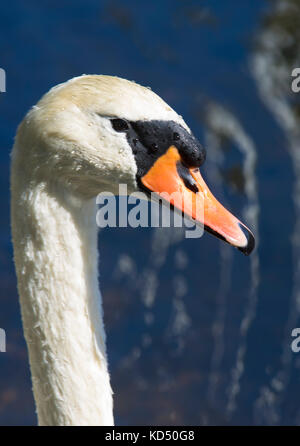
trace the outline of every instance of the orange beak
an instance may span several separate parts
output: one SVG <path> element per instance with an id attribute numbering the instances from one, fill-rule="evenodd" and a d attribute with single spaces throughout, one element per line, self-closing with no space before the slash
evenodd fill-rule
<path id="1" fill-rule="evenodd" d="M 254 248 L 255 244 L 253 235 L 247 227 L 242 223 L 218 202 L 209 189 L 203 179 L 198 168 L 187 168 L 182 162 L 179 152 L 175 146 L 171 146 L 163 156 L 159 157 L 147 173 L 141 178 L 141 182 L 144 187 L 150 191 L 160 195 L 165 200 L 197 223 L 203 225 L 205 229 L 209 232 L 241 250 L 244 254 L 249 255 Z"/>

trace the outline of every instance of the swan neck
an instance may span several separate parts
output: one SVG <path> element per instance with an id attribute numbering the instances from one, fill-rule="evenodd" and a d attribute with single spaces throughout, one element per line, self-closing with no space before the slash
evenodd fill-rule
<path id="1" fill-rule="evenodd" d="M 96 203 L 94 199 L 86 200 L 76 197 L 54 183 L 34 181 L 30 178 L 19 180 L 12 166 L 12 226 L 15 260 L 24 332 L 28 348 L 34 395 L 37 408 L 39 425 L 113 425 L 112 404 L 112 394 L 107 366 L 101 298 L 98 287 L 98 266 L 96 212 Z"/>

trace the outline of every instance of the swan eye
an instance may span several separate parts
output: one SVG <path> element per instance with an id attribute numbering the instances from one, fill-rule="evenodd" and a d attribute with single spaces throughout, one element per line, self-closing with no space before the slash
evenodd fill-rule
<path id="1" fill-rule="evenodd" d="M 126 120 L 115 118 L 117 119 L 111 119 L 112 127 L 113 127 L 115 131 L 122 132 L 123 132 L 129 129 L 129 126 Z"/>

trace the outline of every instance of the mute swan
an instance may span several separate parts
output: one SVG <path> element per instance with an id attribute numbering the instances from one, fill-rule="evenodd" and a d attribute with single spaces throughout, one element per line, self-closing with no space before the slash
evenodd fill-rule
<path id="1" fill-rule="evenodd" d="M 15 262 L 25 338 L 28 348 L 34 394 L 39 425 L 113 425 L 113 410 L 112 395 L 106 357 L 104 324 L 98 282 L 96 207 L 95 196 L 101 191 L 117 193 L 119 183 L 126 184 L 129 192 L 140 190 L 163 192 L 179 191 L 189 203 L 197 203 L 198 191 L 204 193 L 204 224 L 206 229 L 247 254 L 254 248 L 254 239 L 250 231 L 218 203 L 205 184 L 198 169 L 205 159 L 205 152 L 180 116 L 152 91 L 133 82 L 110 76 L 84 75 L 52 88 L 27 114 L 18 129 L 12 153 L 11 188 L 12 228 Z"/>

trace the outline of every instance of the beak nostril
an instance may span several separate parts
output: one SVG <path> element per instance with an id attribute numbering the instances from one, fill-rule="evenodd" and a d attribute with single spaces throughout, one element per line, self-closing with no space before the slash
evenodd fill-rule
<path id="1" fill-rule="evenodd" d="M 248 256 L 254 250 L 255 246 L 255 239 L 253 235 L 250 230 L 240 223 L 238 223 L 240 228 L 243 232 L 246 237 L 247 241 L 247 245 L 244 247 L 239 247 L 238 249 L 244 254 Z"/>
<path id="2" fill-rule="evenodd" d="M 178 162 L 176 166 L 177 168 L 178 175 L 180 176 L 184 183 L 186 187 L 195 193 L 199 192 L 199 189 L 194 178 L 193 177 L 190 173 L 189 169 L 182 163 L 180 162 Z"/>

